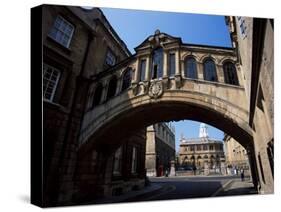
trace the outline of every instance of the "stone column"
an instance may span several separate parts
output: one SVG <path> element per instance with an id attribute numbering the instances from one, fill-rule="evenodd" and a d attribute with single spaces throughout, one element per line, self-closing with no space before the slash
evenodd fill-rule
<path id="1" fill-rule="evenodd" d="M 139 82 L 140 78 L 140 69 L 139 65 L 140 61 L 139 57 L 137 57 L 135 70 L 134 77 L 132 81 L 132 84 L 137 83 Z"/>
<path id="2" fill-rule="evenodd" d="M 198 62 L 197 65 L 198 79 L 203 80 L 204 80 L 204 73 L 203 75 L 204 69 L 203 71 L 204 67 L 203 64 L 200 62 Z"/>
<path id="3" fill-rule="evenodd" d="M 145 161 L 146 165 L 145 164 L 146 172 L 147 176 L 156 176 L 156 151 L 155 134 L 155 130 L 153 125 L 147 127 L 146 138 L 146 157 Z"/>
<path id="4" fill-rule="evenodd" d="M 150 81 L 150 77 L 152 77 L 150 75 L 151 59 L 150 55 L 149 55 L 146 60 L 146 64 L 145 75 L 145 81 Z"/>
<path id="5" fill-rule="evenodd" d="M 176 89 L 179 89 L 182 85 L 182 79 L 180 71 L 180 57 L 179 50 L 177 50 L 175 54 L 175 62 L 176 66 L 175 73 L 175 77 Z"/>
<path id="6" fill-rule="evenodd" d="M 216 70 L 217 74 L 218 82 L 222 83 L 226 82 L 224 80 L 224 74 L 222 65 L 217 65 L 216 63 Z"/>
<path id="7" fill-rule="evenodd" d="M 180 70 L 180 58 L 179 51 L 178 49 L 175 53 L 175 65 L 176 63 L 175 75 L 181 75 Z"/>
<path id="8" fill-rule="evenodd" d="M 168 55 L 167 51 L 164 51 L 163 54 L 164 54 L 163 61 L 163 78 L 165 78 L 169 77 L 168 74 Z"/>

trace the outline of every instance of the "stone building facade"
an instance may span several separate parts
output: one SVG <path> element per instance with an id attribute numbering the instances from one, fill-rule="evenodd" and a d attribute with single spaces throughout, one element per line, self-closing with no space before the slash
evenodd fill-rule
<path id="1" fill-rule="evenodd" d="M 147 129 L 146 153 L 146 176 L 163 176 L 166 170 L 170 171 L 171 165 L 175 159 L 175 130 L 173 126 L 169 123 L 160 123 L 149 126 Z"/>
<path id="2" fill-rule="evenodd" d="M 199 138 L 191 139 L 186 139 L 182 137 L 180 141 L 179 157 L 179 161 L 180 165 L 183 169 L 190 170 L 197 170 L 196 173 L 208 175 L 209 174 L 216 173 L 225 174 L 225 158 L 223 144 L 222 140 L 212 139 L 208 137 L 207 128 L 205 124 L 200 124 L 200 129 Z"/>
<path id="3" fill-rule="evenodd" d="M 76 202 L 94 193 L 100 196 L 121 193 L 126 190 L 130 181 L 135 182 L 141 177 L 140 183 L 144 185 L 145 130 L 141 130 L 129 135 L 120 148 L 123 155 L 123 161 L 133 163 L 133 172 L 130 165 L 122 166 L 122 170 L 116 174 L 116 154 L 114 151 L 119 147 L 113 146 L 102 153 L 93 150 L 91 157 L 91 165 L 92 175 L 91 184 L 82 191 L 78 190 L 87 184 L 86 176 L 88 171 L 83 174 L 84 168 L 77 169 L 77 160 L 79 156 L 77 152 L 79 132 L 84 113 L 94 107 L 98 96 L 100 95 L 100 102 L 106 102 L 109 95 L 93 93 L 94 84 L 93 76 L 103 72 L 132 55 L 125 44 L 110 25 L 100 9 L 94 8 L 89 10 L 79 7 L 46 5 L 37 8 L 38 18 L 42 20 L 42 31 L 43 69 L 42 73 L 43 81 L 43 140 L 43 146 L 44 150 L 43 159 L 44 172 L 43 181 L 43 192 L 44 200 L 42 205 L 47 206 L 70 204 L 70 200 Z M 105 160 L 108 164 L 108 171 L 96 174 L 102 165 L 101 160 Z M 132 183 L 131 187 L 137 188 L 137 183 Z M 108 85 L 103 83 L 102 88 L 107 89 Z M 107 180 L 105 182 L 99 183 L 100 178 Z M 116 184 L 123 185 L 121 189 Z M 112 171 L 109 167 L 115 167 Z M 126 184 L 122 183 L 125 178 Z"/>
<path id="4" fill-rule="evenodd" d="M 50 206 L 79 203 L 104 196 L 117 195 L 143 186 L 145 175 L 146 126 L 156 123 L 173 120 L 194 119 L 212 124 L 228 133 L 243 145 L 249 153 L 250 165 L 255 177 L 254 182 L 261 193 L 273 193 L 273 142 L 273 20 L 256 19 L 233 17 L 227 17 L 233 43 L 233 48 L 182 43 L 181 38 L 172 36 L 157 30 L 134 49 L 136 53 L 132 55 L 105 17 L 100 9 L 96 8 L 88 10 L 78 7 L 44 5 L 33 9 L 32 20 L 43 20 L 39 25 L 32 25 L 32 29 L 38 29 L 37 34 L 31 36 L 43 38 L 38 45 L 43 48 L 37 54 L 43 53 L 42 64 L 35 69 L 42 70 L 43 84 L 42 94 L 43 118 L 43 187 L 42 206 Z M 246 25 L 246 36 L 237 30 Z"/>
<path id="5" fill-rule="evenodd" d="M 242 168 L 245 173 L 245 175 L 249 175 L 250 174 L 250 170 L 249 163 L 248 154 L 245 148 L 235 140 L 235 139 L 228 135 L 225 135 L 223 141 L 224 141 L 225 159 L 225 163 L 227 170 L 227 174 L 235 174 L 239 173 L 236 171 L 242 170 Z"/>
<path id="6" fill-rule="evenodd" d="M 270 19 L 245 17 L 240 16 L 236 17 L 232 16 L 230 17 L 226 17 L 226 21 L 229 27 L 232 41 L 237 53 L 238 61 L 238 67 L 241 71 L 247 97 L 249 116 L 249 124 L 253 130 L 254 147 L 250 147 L 246 150 L 252 154 L 248 156 L 255 159 L 251 161 L 258 163 L 251 166 L 258 167 L 254 170 L 257 174 L 258 178 L 256 182 L 257 187 L 261 193 L 273 193 L 274 189 L 274 20 Z"/>

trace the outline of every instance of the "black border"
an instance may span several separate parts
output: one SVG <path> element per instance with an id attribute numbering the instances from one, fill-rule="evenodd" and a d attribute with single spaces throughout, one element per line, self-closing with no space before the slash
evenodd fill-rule
<path id="1" fill-rule="evenodd" d="M 31 135 L 31 180 L 30 184 L 31 188 L 30 190 L 31 196 L 31 203 L 41 207 L 43 206 L 43 175 L 42 156 L 43 158 L 42 145 L 43 140 L 42 137 L 43 130 L 42 117 L 42 6 L 38 6 L 31 9 L 31 70 L 31 74 L 30 78 L 31 82 L 31 92 L 30 90 L 31 98 Z"/>

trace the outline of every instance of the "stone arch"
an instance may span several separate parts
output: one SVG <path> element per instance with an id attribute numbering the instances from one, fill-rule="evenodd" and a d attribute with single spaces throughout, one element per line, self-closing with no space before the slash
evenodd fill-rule
<path id="1" fill-rule="evenodd" d="M 218 63 L 218 59 L 212 55 L 210 54 L 206 54 L 208 55 L 204 55 L 199 59 L 198 63 L 199 62 L 203 64 L 207 59 L 209 59 L 213 60 L 213 61 L 215 64 L 216 66 Z"/>
<path id="2" fill-rule="evenodd" d="M 247 112 L 244 117 L 237 117 L 245 112 L 238 110 L 235 113 L 232 108 L 230 111 L 226 110 L 226 106 L 220 104 L 216 105 L 213 104 L 214 100 L 211 100 L 215 97 L 209 97 L 205 100 L 201 99 L 196 99 L 191 93 L 183 92 L 178 92 L 178 96 L 173 92 L 172 96 L 167 90 L 159 100 L 153 100 L 146 95 L 144 95 L 128 100 L 130 101 L 119 102 L 108 107 L 105 113 L 98 114 L 97 110 L 93 117 L 94 122 L 89 122 L 87 127 L 83 125 L 80 137 L 80 142 L 83 144 L 80 146 L 81 152 L 84 149 L 92 149 L 87 145 L 105 145 L 109 142 L 116 142 L 129 131 L 133 131 L 142 127 L 148 126 L 155 123 L 174 120 L 188 119 L 207 123 L 224 131 L 245 146 L 252 142 L 252 132 L 246 121 L 243 120 L 247 118 Z M 114 139 L 110 138 L 111 135 L 117 135 Z M 112 132 L 109 134 L 105 132 Z"/>
<path id="3" fill-rule="evenodd" d="M 236 62 L 232 57 L 228 56 L 227 56 L 225 57 L 224 57 L 219 60 L 218 61 L 218 65 L 222 66 L 225 62 L 233 62 L 231 63 L 236 64 Z"/>

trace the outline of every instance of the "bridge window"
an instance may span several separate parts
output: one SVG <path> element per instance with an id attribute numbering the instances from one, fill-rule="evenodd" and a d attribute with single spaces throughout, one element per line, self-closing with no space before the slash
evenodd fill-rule
<path id="1" fill-rule="evenodd" d="M 161 78 L 163 74 L 163 49 L 161 48 L 157 48 L 159 49 L 154 50 L 153 54 L 152 67 L 151 74 L 151 78 L 154 79 Z"/>
<path id="2" fill-rule="evenodd" d="M 145 79 L 146 64 L 146 60 L 144 59 L 142 59 L 140 65 L 140 81 L 144 81 Z"/>
<path id="3" fill-rule="evenodd" d="M 225 83 L 235 85 L 239 85 L 238 80 L 236 69 L 234 64 L 230 62 L 225 62 L 227 63 L 224 63 L 223 67 L 224 73 Z"/>
<path id="4" fill-rule="evenodd" d="M 187 60 L 185 62 L 185 75 L 188 79 L 189 78 L 197 79 L 197 68 L 196 61 L 195 59 L 190 57 L 191 58 L 187 58 Z"/>
<path id="5" fill-rule="evenodd" d="M 171 53 L 169 56 L 169 76 L 174 76 L 175 74 L 175 53 Z"/>
<path id="6" fill-rule="evenodd" d="M 115 76 L 113 77 L 112 77 L 109 83 L 108 87 L 107 98 L 106 98 L 107 100 L 110 99 L 110 98 L 115 96 L 117 85 L 117 77 Z"/>
<path id="7" fill-rule="evenodd" d="M 122 91 L 123 91 L 127 89 L 131 86 L 132 70 L 131 68 L 128 68 L 124 73 L 122 81 Z"/>
<path id="8" fill-rule="evenodd" d="M 98 105 L 100 104 L 102 93 L 103 88 L 102 84 L 99 84 L 96 88 L 94 94 L 93 100 L 92 107 L 93 108 Z"/>
<path id="9" fill-rule="evenodd" d="M 59 79 L 61 72 L 55 68 L 50 66 L 46 64 L 43 64 L 43 95 L 44 99 L 51 101 L 53 101 L 54 96 L 56 91 L 56 89 Z"/>
<path id="10" fill-rule="evenodd" d="M 204 80 L 211 81 L 217 81 L 217 77 L 215 64 L 211 59 L 207 59 L 204 63 Z"/>

